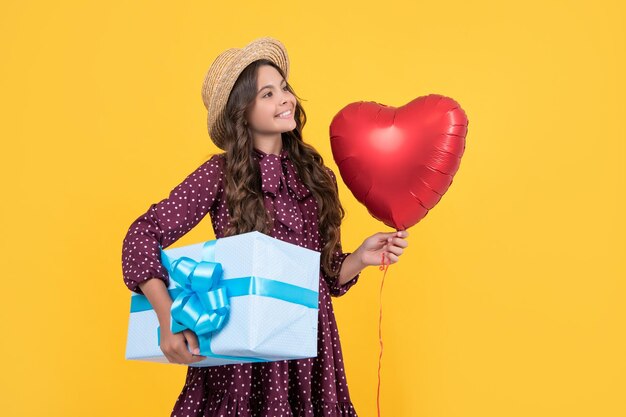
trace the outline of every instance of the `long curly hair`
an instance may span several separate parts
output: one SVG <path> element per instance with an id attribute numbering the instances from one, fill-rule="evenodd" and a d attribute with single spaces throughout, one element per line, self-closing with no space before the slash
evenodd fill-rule
<path id="1" fill-rule="evenodd" d="M 275 222 L 265 208 L 261 183 L 260 167 L 252 158 L 254 145 L 253 140 L 244 124 L 245 116 L 255 101 L 258 68 L 263 65 L 271 65 L 285 78 L 283 71 L 271 61 L 263 59 L 253 62 L 244 69 L 235 83 L 225 107 L 225 134 L 229 139 L 225 141 L 224 189 L 230 220 L 224 235 L 229 236 L 254 231 L 270 234 Z M 338 276 L 339 270 L 333 270 L 332 254 L 340 248 L 340 226 L 345 214 L 338 195 L 338 190 L 320 154 L 310 145 L 303 141 L 302 131 L 306 123 L 306 114 L 297 95 L 287 81 L 287 88 L 297 98 L 294 116 L 296 123 L 296 129 L 281 134 L 283 147 L 287 149 L 291 160 L 301 180 L 312 193 L 318 202 L 319 228 L 322 247 L 321 256 L 321 268 L 326 275 L 332 277 Z"/>

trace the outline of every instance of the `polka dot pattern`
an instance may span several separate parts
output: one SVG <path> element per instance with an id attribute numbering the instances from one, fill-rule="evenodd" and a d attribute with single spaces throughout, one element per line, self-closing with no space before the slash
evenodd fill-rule
<path id="1" fill-rule="evenodd" d="M 269 201 L 278 220 L 289 229 L 298 234 L 302 234 L 303 224 L 303 216 L 296 200 L 302 200 L 311 194 L 309 190 L 298 180 L 297 174 L 293 165 L 289 159 L 287 150 L 283 149 L 279 155 L 267 154 L 255 148 L 255 159 L 259 159 L 260 169 L 262 180 L 262 189 L 264 193 L 264 198 Z"/>
<path id="2" fill-rule="evenodd" d="M 257 417 L 336 417 L 357 417 L 356 412 L 350 398 L 344 366 L 341 345 L 331 297 L 343 296 L 359 279 L 360 273 L 340 287 L 336 278 L 331 278 L 320 269 L 318 329 L 318 355 L 314 358 L 272 362 L 226 365 L 202 368 L 188 367 L 185 383 L 171 413 L 171 417 Z M 130 225 L 122 246 L 122 266 L 124 281 L 129 290 L 141 293 L 138 284 L 148 279 L 157 278 L 169 283 L 168 274 L 159 261 L 159 244 L 165 249 L 188 232 L 209 213 L 216 238 L 223 237 L 229 217 L 224 196 L 223 163 L 224 153 L 212 156 L 171 191 L 168 198 L 154 204 Z M 267 154 L 255 148 L 253 158 L 260 163 L 265 205 L 275 218 L 274 227 L 270 235 L 287 242 L 321 252 L 322 245 L 319 229 L 317 200 L 300 180 L 286 150 L 281 151 L 280 155 Z M 337 269 L 350 253 L 344 253 L 340 244 L 338 250 L 333 253 L 332 262 Z M 336 176 L 330 168 L 326 168 L 336 185 Z"/>

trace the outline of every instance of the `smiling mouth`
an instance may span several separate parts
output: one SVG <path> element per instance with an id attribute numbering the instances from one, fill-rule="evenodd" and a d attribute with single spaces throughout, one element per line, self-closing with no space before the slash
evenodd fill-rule
<path id="1" fill-rule="evenodd" d="M 275 118 L 280 118 L 284 119 L 289 118 L 293 115 L 293 111 L 292 110 L 288 110 L 286 111 L 281 113 L 275 116 Z"/>

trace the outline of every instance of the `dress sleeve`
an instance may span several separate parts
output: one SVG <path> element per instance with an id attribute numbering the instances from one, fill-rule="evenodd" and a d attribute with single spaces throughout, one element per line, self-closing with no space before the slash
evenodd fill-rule
<path id="1" fill-rule="evenodd" d="M 350 288 L 358 282 L 361 272 L 356 275 L 349 281 L 342 285 L 338 285 L 339 276 L 333 278 L 328 276 L 327 274 L 323 272 L 323 276 L 329 287 L 330 295 L 334 297 L 339 297 L 345 295 Z M 331 261 L 333 270 L 340 271 L 344 260 L 353 252 L 343 252 L 341 241 L 341 230 L 340 233 L 340 238 L 335 251 L 332 255 Z M 333 171 L 327 167 L 328 172 L 332 178 L 338 192 L 338 187 L 336 177 Z"/>
<path id="2" fill-rule="evenodd" d="M 214 155 L 189 175 L 169 193 L 168 197 L 150 206 L 148 210 L 131 224 L 123 241 L 122 250 L 122 267 L 124 282 L 131 291 L 142 294 L 139 283 L 154 278 L 160 278 L 168 287 L 169 281 L 167 271 L 160 262 L 160 248 L 168 247 L 188 232 L 203 219 L 215 202 L 219 188 L 222 170 L 218 155 Z"/>

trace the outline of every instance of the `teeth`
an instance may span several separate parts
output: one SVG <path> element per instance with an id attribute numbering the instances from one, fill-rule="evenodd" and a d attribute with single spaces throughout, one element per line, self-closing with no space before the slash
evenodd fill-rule
<path id="1" fill-rule="evenodd" d="M 291 110 L 287 110 L 289 111 L 286 111 L 277 115 L 276 117 L 281 117 L 286 116 L 291 114 Z"/>

